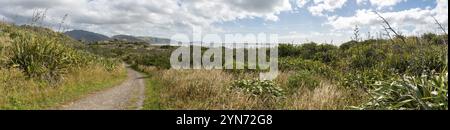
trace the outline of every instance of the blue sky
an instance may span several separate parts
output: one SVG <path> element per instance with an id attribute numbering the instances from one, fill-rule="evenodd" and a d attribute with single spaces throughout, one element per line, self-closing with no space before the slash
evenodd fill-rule
<path id="1" fill-rule="evenodd" d="M 27 24 L 36 10 L 47 11 L 42 24 L 51 28 L 56 28 L 64 15 L 68 15 L 63 25 L 66 30 L 79 29 L 100 33 L 110 36 L 121 34 L 130 35 L 168 37 L 181 33 L 189 35 L 194 28 L 201 28 L 203 35 L 210 34 L 218 34 L 222 36 L 226 34 L 256 34 L 260 33 L 277 34 L 280 42 L 287 42 L 302 43 L 312 41 L 320 43 L 328 43 L 339 44 L 351 39 L 353 27 L 359 26 L 363 37 L 367 37 L 369 31 L 372 36 L 381 32 L 381 21 L 374 12 L 378 12 L 382 15 L 397 29 L 404 35 L 416 35 L 428 32 L 441 33 L 434 22 L 433 16 L 446 27 L 448 27 L 448 0 L 167 0 L 163 1 L 158 0 L 31 0 L 1 0 L 0 5 L 0 20 L 22 24 Z"/>
<path id="2" fill-rule="evenodd" d="M 319 34 L 334 33 L 330 31 L 334 27 L 324 24 L 328 22 L 328 17 L 333 16 L 350 17 L 355 15 L 357 10 L 369 9 L 380 12 L 396 12 L 418 8 L 425 10 L 434 8 L 437 6 L 437 2 L 433 0 L 412 0 L 404 1 L 388 7 L 379 8 L 375 5 L 370 4 L 370 2 L 366 4 L 358 4 L 356 0 L 349 0 L 341 8 L 337 9 L 332 12 L 328 12 L 324 14 L 329 16 L 315 16 L 306 8 L 295 7 L 295 1 L 290 1 L 294 9 L 291 11 L 282 12 L 278 15 L 279 19 L 278 21 L 269 21 L 262 18 L 245 19 L 232 21 L 221 23 L 217 23 L 216 25 L 227 30 L 224 32 L 239 33 L 251 33 L 260 32 L 280 34 L 281 37 L 292 34 L 297 35 L 304 35 L 304 37 L 300 36 L 294 36 L 294 38 L 286 38 L 280 39 L 280 41 L 287 42 L 302 43 L 310 41 L 319 42 L 319 43 L 324 42 L 329 43 L 333 40 L 338 43 L 344 42 L 352 37 L 348 32 L 342 35 L 326 38 Z M 375 30 L 367 29 L 373 26 L 381 26 L 381 24 L 377 25 L 360 25 L 361 33 Z M 311 6 L 315 3 L 307 3 Z M 443 23 L 448 23 L 444 19 Z M 351 29 L 349 30 L 342 30 L 345 31 L 352 31 Z M 318 34 L 318 36 L 314 36 L 314 34 Z M 411 28 L 408 28 L 411 32 Z M 300 37 L 302 38 L 295 38 Z"/>

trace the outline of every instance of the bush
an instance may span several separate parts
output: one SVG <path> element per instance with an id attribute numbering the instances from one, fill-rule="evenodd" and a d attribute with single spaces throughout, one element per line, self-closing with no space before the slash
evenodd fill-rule
<path id="1" fill-rule="evenodd" d="M 76 50 L 64 46 L 58 39 L 53 37 L 49 37 L 45 35 L 38 36 L 32 33 L 17 31 L 16 33 L 12 33 L 11 35 L 13 42 L 11 53 L 12 53 L 11 62 L 12 66 L 17 67 L 23 70 L 29 76 L 34 77 L 38 77 L 50 80 L 56 80 L 63 74 L 67 73 L 67 69 L 73 66 L 77 67 L 82 63 L 80 56 Z"/>
<path id="2" fill-rule="evenodd" d="M 332 50 L 334 51 L 329 51 L 319 52 L 315 54 L 314 59 L 314 60 L 319 61 L 323 63 L 329 64 L 334 62 L 338 61 L 339 57 L 338 55 L 339 55 L 338 51 L 336 51 Z"/>
<path id="3" fill-rule="evenodd" d="M 25 75 L 32 78 L 36 78 L 51 82 L 56 82 L 61 80 L 64 74 L 71 73 L 68 71 L 72 71 L 90 65 L 96 64 L 101 65 L 110 71 L 115 70 L 119 61 L 101 58 L 95 55 L 77 49 L 81 43 L 75 42 L 63 35 L 44 28 L 24 26 L 23 27 L 9 26 L 3 26 L 0 27 L 4 32 L 6 37 L 11 40 L 11 45 L 2 48 L 2 52 L 1 62 L 5 62 L 1 65 L 5 68 L 18 68 L 23 71 Z"/>
<path id="4" fill-rule="evenodd" d="M 162 54 L 133 54 L 123 59 L 128 63 L 136 65 L 155 66 L 159 68 L 166 69 L 167 69 L 171 68 L 169 56 Z"/>
<path id="5" fill-rule="evenodd" d="M 335 61 L 338 57 L 337 53 L 338 47 L 328 44 L 323 44 L 319 45 L 315 43 L 305 43 L 307 44 L 297 45 L 298 46 L 290 45 L 281 45 L 278 47 L 279 51 L 279 56 L 282 57 L 301 57 L 302 59 L 315 60 L 320 61 L 324 63 L 329 63 Z"/>
<path id="6" fill-rule="evenodd" d="M 353 47 L 359 43 L 360 42 L 354 41 L 348 41 L 350 42 L 343 43 L 343 44 L 339 46 L 339 49 L 343 50 L 347 50 L 351 48 L 352 47 Z"/>
<path id="7" fill-rule="evenodd" d="M 310 71 L 306 71 L 305 70 L 297 72 L 295 75 L 289 77 L 288 84 L 289 92 L 294 92 L 297 90 L 301 87 L 305 87 L 310 90 L 314 90 L 320 83 L 320 79 L 312 73 Z"/>
<path id="8" fill-rule="evenodd" d="M 300 55 L 300 51 L 297 46 L 296 46 L 289 44 L 281 44 L 283 45 L 279 45 L 278 50 L 279 48 L 279 56 L 281 57 L 296 56 Z"/>
<path id="9" fill-rule="evenodd" d="M 350 67 L 357 69 L 364 69 L 371 68 L 375 66 L 386 58 L 385 53 L 384 51 L 380 49 L 375 49 L 370 47 L 367 47 L 363 48 L 358 48 L 360 49 L 364 49 L 360 51 L 352 56 L 352 58 L 350 62 Z"/>
<path id="10" fill-rule="evenodd" d="M 420 77 L 416 77 L 404 76 L 401 78 L 385 81 L 381 81 L 376 84 L 377 88 L 368 93 L 373 97 L 370 101 L 357 108 L 362 109 L 377 109 L 400 110 L 448 110 L 448 74 L 446 71 L 445 73 L 430 75 L 424 75 Z"/>
<path id="11" fill-rule="evenodd" d="M 391 69 L 396 73 L 401 74 L 406 74 L 414 76 L 420 76 L 423 74 L 431 74 L 432 71 L 440 72 L 444 70 L 445 66 L 447 66 L 447 51 L 446 47 L 438 46 L 434 45 L 430 45 L 425 49 L 418 49 L 413 51 L 394 54 L 388 56 L 386 60 L 384 61 L 385 63 L 384 69 L 388 70 Z"/>
<path id="12" fill-rule="evenodd" d="M 421 50 L 419 50 L 413 53 L 412 58 L 414 58 L 410 60 L 410 65 L 407 71 L 409 75 L 410 74 L 411 74 L 415 76 L 419 76 L 422 74 L 427 74 L 427 75 L 431 74 L 430 72 L 434 71 L 441 72 L 445 69 L 448 63 L 446 60 L 448 59 L 447 54 L 447 49 L 445 48 L 434 46 L 432 46 L 427 49 Z"/>
<path id="13" fill-rule="evenodd" d="M 257 96 L 264 96 L 279 97 L 284 96 L 284 90 L 279 87 L 272 81 L 267 80 L 263 81 L 259 80 L 237 80 L 233 82 L 231 88 L 236 89 L 238 89 L 254 95 Z"/>
<path id="14" fill-rule="evenodd" d="M 385 80 L 389 77 L 390 77 L 394 76 L 390 74 L 389 73 L 374 69 L 372 70 L 356 71 L 347 73 L 344 75 L 342 81 L 341 80 L 341 85 L 351 89 L 358 89 L 367 90 L 375 88 L 373 86 L 377 81 L 381 81 Z"/>
<path id="15" fill-rule="evenodd" d="M 279 60 L 280 70 L 287 71 L 300 71 L 304 70 L 312 72 L 328 78 L 334 79 L 339 78 L 339 73 L 334 70 L 329 66 L 321 62 L 317 61 L 309 60 L 305 60 L 301 58 L 292 58 L 288 57 L 290 58 L 280 58 Z"/>
<path id="16" fill-rule="evenodd" d="M 448 44 L 448 35 L 438 35 L 431 33 L 425 33 L 427 34 L 423 34 L 421 38 L 427 42 L 433 44 Z"/>

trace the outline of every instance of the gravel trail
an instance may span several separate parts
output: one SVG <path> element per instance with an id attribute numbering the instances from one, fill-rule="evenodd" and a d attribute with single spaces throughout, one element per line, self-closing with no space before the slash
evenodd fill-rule
<path id="1" fill-rule="evenodd" d="M 68 110 L 137 110 L 142 109 L 143 104 L 145 96 L 145 90 L 144 77 L 138 72 L 132 69 L 127 68 L 128 77 L 126 81 L 119 85 L 109 89 L 88 95 L 87 97 L 81 99 L 74 102 L 69 103 L 57 109 Z"/>

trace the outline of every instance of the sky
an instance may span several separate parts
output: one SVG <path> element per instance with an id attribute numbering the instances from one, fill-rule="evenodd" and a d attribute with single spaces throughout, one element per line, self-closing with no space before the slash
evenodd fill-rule
<path id="1" fill-rule="evenodd" d="M 360 28 L 360 35 L 364 38 L 378 36 L 383 30 L 381 21 L 377 16 L 375 12 L 379 13 L 389 21 L 393 27 L 405 35 L 416 35 L 429 32 L 441 33 L 433 18 L 434 16 L 448 31 L 448 0 L 0 0 L 0 20 L 18 24 L 29 24 L 35 11 L 47 12 L 41 24 L 56 30 L 62 24 L 66 30 L 79 29 L 100 33 L 110 36 L 122 34 L 128 35 L 164 37 L 168 38 L 180 33 L 189 35 L 193 33 L 193 28 L 201 29 L 202 35 L 211 34 L 217 34 L 222 37 L 227 34 L 277 34 L 280 42 L 291 43 L 303 43 L 312 41 L 320 43 L 339 44 L 350 40 L 353 35 L 353 31 L 356 25 Z"/>

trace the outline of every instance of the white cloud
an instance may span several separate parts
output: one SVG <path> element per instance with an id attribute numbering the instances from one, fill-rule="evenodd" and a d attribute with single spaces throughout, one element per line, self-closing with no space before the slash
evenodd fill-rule
<path id="1" fill-rule="evenodd" d="M 213 26 L 214 23 L 218 23 L 240 19 L 255 18 L 262 18 L 270 21 L 274 21 L 278 20 L 278 14 L 284 11 L 291 11 L 291 6 L 288 0 L 166 0 L 164 1 L 158 0 L 66 0 L 62 1 L 48 0 L 0 0 L 0 14 L 19 23 L 27 23 L 32 15 L 34 9 L 41 8 L 48 9 L 46 21 L 56 24 L 67 13 L 69 17 L 66 22 L 71 28 L 82 29 L 104 33 L 109 35 L 120 34 L 145 35 L 157 35 L 168 36 L 174 33 L 185 33 L 191 31 L 191 27 L 203 27 L 204 31 L 209 31 L 213 32 L 222 30 Z"/>
<path id="2" fill-rule="evenodd" d="M 405 0 L 370 0 L 370 2 L 371 4 L 376 6 L 380 8 L 393 6 L 403 1 L 407 1 Z"/>
<path id="3" fill-rule="evenodd" d="M 318 16 L 322 16 L 324 12 L 333 12 L 335 10 L 343 7 L 347 1 L 348 0 L 314 0 L 314 3 L 315 5 L 309 7 L 308 10 L 314 15 Z"/>
<path id="4" fill-rule="evenodd" d="M 298 0 L 296 1 L 297 7 L 301 8 L 305 6 L 306 4 L 310 2 L 310 0 Z"/>
<path id="5" fill-rule="evenodd" d="M 390 7 L 398 4 L 402 2 L 406 2 L 407 0 L 356 0 L 359 5 L 363 4 L 367 4 L 368 1 L 372 4 L 371 5 L 375 6 L 379 9 L 381 9 L 385 7 Z"/>
<path id="6" fill-rule="evenodd" d="M 313 0 L 313 4 L 311 4 L 308 8 L 308 9 L 311 13 L 312 14 L 316 16 L 323 16 L 327 12 L 333 12 L 337 9 L 343 8 L 343 7 L 346 3 L 349 0 Z M 378 9 L 382 9 L 387 7 L 391 7 L 396 5 L 402 2 L 406 2 L 408 0 L 355 0 L 358 5 L 366 5 L 370 3 L 370 4 Z M 297 7 L 301 8 L 305 6 L 309 3 L 311 3 L 312 0 L 296 0 Z"/>
<path id="7" fill-rule="evenodd" d="M 435 16 L 438 21 L 448 26 L 448 0 L 437 0 L 437 5 L 435 9 L 434 8 L 434 12 L 437 14 Z"/>
<path id="8" fill-rule="evenodd" d="M 402 30 L 402 33 L 409 35 L 418 34 L 428 32 L 437 32 L 437 27 L 432 17 L 433 15 L 441 24 L 448 26 L 448 0 L 438 0 L 435 8 L 431 9 L 427 9 L 415 8 L 401 11 L 393 12 L 385 12 L 379 13 L 388 20 L 393 27 L 399 30 Z M 376 32 L 380 31 L 382 23 L 380 19 L 373 10 L 367 9 L 363 9 L 361 10 L 357 10 L 355 16 L 345 17 L 337 16 L 329 17 L 327 24 L 331 26 L 336 30 L 351 30 L 355 25 L 359 25 L 361 27 L 365 27 L 369 29 L 369 31 Z"/>

